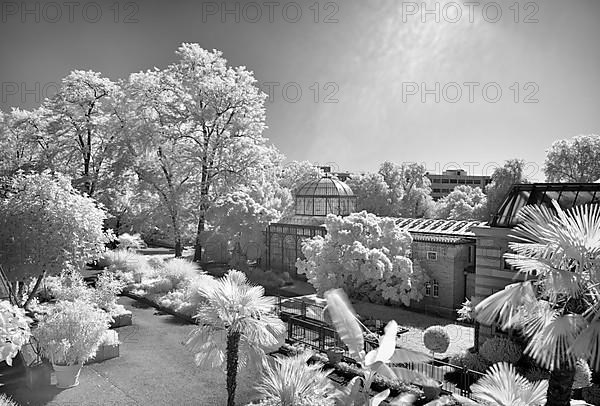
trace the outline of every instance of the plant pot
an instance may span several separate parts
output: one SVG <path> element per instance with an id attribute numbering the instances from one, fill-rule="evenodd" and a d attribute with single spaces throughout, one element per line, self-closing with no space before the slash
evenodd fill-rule
<path id="1" fill-rule="evenodd" d="M 51 380 L 52 368 L 50 364 L 46 362 L 41 362 L 26 366 L 25 367 L 25 373 L 26 371 L 25 380 L 26 386 L 30 389 L 36 390 L 36 389 L 49 386 L 51 385 Z"/>
<path id="2" fill-rule="evenodd" d="M 82 364 L 80 362 L 79 364 L 69 365 L 65 366 L 52 364 L 54 369 L 56 378 L 56 387 L 61 389 L 73 387 L 79 385 L 79 376 L 82 368 Z"/>
<path id="3" fill-rule="evenodd" d="M 342 361 L 342 358 L 344 351 L 343 349 L 336 347 L 331 349 L 327 350 L 327 355 L 330 363 L 332 364 L 336 364 Z"/>
<path id="4" fill-rule="evenodd" d="M 432 383 L 424 385 L 423 386 L 422 388 L 427 401 L 430 401 L 436 399 L 440 396 L 442 388 L 442 382 L 440 381 L 435 381 L 435 384 Z"/>
<path id="5" fill-rule="evenodd" d="M 132 313 L 129 311 L 113 316 L 113 321 L 110 325 L 110 329 L 133 325 L 132 324 Z"/>

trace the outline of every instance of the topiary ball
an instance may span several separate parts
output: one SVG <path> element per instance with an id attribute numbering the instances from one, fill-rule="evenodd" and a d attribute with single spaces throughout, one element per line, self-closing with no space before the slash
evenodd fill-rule
<path id="1" fill-rule="evenodd" d="M 444 353 L 448 349 L 450 342 L 450 338 L 448 334 L 442 326 L 430 326 L 424 331 L 423 336 L 423 342 L 426 348 L 435 353 Z"/>

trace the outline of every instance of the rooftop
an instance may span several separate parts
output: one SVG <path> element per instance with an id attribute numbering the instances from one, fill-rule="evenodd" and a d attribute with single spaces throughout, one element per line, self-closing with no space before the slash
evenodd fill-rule
<path id="1" fill-rule="evenodd" d="M 475 235 L 471 230 L 473 227 L 485 225 L 485 222 L 477 221 L 444 220 L 440 219 L 431 219 L 421 218 L 417 219 L 411 218 L 398 218 L 395 223 L 403 229 L 411 233 L 431 234 L 433 235 L 459 237 L 474 237 Z"/>
<path id="2" fill-rule="evenodd" d="M 345 196 L 350 197 L 354 197 L 354 193 L 348 185 L 336 178 L 325 176 L 319 179 L 306 182 L 296 189 L 295 194 L 296 197 L 334 197 L 336 196 L 341 197 Z"/>
<path id="3" fill-rule="evenodd" d="M 600 183 L 534 183 L 530 184 L 517 184 L 513 186 L 500 207 L 489 223 L 490 227 L 503 227 L 508 228 L 517 225 L 517 215 L 520 209 L 527 205 L 544 205 L 552 210 L 551 200 L 556 200 L 561 207 L 566 210 L 579 205 L 585 204 L 600 203 Z"/>

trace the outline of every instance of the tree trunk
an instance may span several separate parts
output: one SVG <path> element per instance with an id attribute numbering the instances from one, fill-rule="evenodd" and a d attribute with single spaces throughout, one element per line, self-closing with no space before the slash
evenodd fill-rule
<path id="1" fill-rule="evenodd" d="M 175 257 L 177 258 L 182 256 L 183 246 L 182 248 L 181 235 L 181 231 L 178 222 L 177 213 L 172 211 L 171 215 L 171 219 L 173 228 L 173 234 L 175 246 Z"/>
<path id="2" fill-rule="evenodd" d="M 46 272 L 44 270 L 41 275 L 38 276 L 35 284 L 32 290 L 29 294 L 27 299 L 23 306 L 26 310 L 28 306 L 38 289 L 41 283 L 42 282 Z"/>
<path id="3" fill-rule="evenodd" d="M 235 396 L 238 362 L 238 356 L 240 337 L 241 336 L 239 332 L 232 332 L 227 335 L 227 346 L 226 350 L 227 354 L 227 387 L 228 397 L 227 406 L 235 406 Z"/>
<path id="4" fill-rule="evenodd" d="M 570 406 L 571 393 L 575 375 L 575 369 L 573 368 L 564 367 L 560 369 L 552 371 L 550 375 L 547 393 L 547 401 L 546 406 Z"/>
<path id="5" fill-rule="evenodd" d="M 202 262 L 202 243 L 201 238 L 205 228 L 205 223 L 204 212 L 202 212 L 199 219 L 197 229 L 197 234 L 195 240 L 195 245 L 194 262 Z"/>
<path id="6" fill-rule="evenodd" d="M 176 237 L 175 244 L 175 257 L 177 258 L 182 257 L 182 253 L 183 249 L 180 237 Z"/>

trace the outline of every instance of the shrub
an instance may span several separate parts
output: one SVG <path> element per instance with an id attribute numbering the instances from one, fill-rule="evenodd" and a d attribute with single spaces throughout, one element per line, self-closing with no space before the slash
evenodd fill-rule
<path id="1" fill-rule="evenodd" d="M 521 346 L 508 338 L 500 337 L 493 337 L 486 340 L 481 347 L 479 352 L 487 361 L 493 364 L 500 362 L 516 363 L 521 357 L 523 353 Z"/>
<path id="2" fill-rule="evenodd" d="M 67 301 L 83 300 L 88 301 L 92 301 L 93 289 L 88 286 L 79 272 L 75 271 L 63 271 L 59 276 L 49 277 L 46 283 L 47 295 L 58 300 Z"/>
<path id="3" fill-rule="evenodd" d="M 485 373 L 489 365 L 487 361 L 480 355 L 476 353 L 472 353 L 468 351 L 464 351 L 457 354 L 452 355 L 449 360 L 450 364 L 457 367 L 464 368 L 483 373 Z"/>
<path id="4" fill-rule="evenodd" d="M 120 235 L 117 239 L 119 246 L 118 244 L 119 249 L 126 250 L 134 249 L 135 250 L 144 248 L 148 245 L 144 242 L 139 234 L 135 234 L 131 235 L 126 233 Z"/>
<path id="5" fill-rule="evenodd" d="M 448 334 L 442 326 L 430 326 L 424 331 L 423 336 L 423 342 L 426 348 L 435 353 L 442 353 L 446 352 L 449 346 L 450 342 L 450 338 Z"/>
<path id="6" fill-rule="evenodd" d="M 18 406 L 18 404 L 10 398 L 10 397 L 3 393 L 0 393 L 0 406 Z"/>
<path id="7" fill-rule="evenodd" d="M 66 301 L 60 301 L 52 307 L 49 313 L 43 316 L 34 332 L 34 336 L 38 339 L 43 355 L 55 364 L 64 365 L 71 365 L 84 362 L 95 354 L 102 338 L 109 327 L 110 316 L 90 303 L 79 300 L 74 302 Z"/>
<path id="8" fill-rule="evenodd" d="M 523 376 L 531 382 L 532 382 L 549 379 L 549 375 L 550 375 L 549 371 L 546 370 L 539 367 L 534 367 L 527 370 L 523 373 Z"/>
<path id="9" fill-rule="evenodd" d="M 93 296 L 93 301 L 101 308 L 109 312 L 116 304 L 117 297 L 122 291 L 125 285 L 124 281 L 117 279 L 114 274 L 103 272 L 98 278 Z"/>
<path id="10" fill-rule="evenodd" d="M 142 285 L 148 293 L 165 293 L 169 292 L 173 289 L 173 285 L 170 279 L 165 278 L 161 278 L 149 282 L 149 283 Z"/>
<path id="11" fill-rule="evenodd" d="M 591 386 L 592 373 L 586 361 L 581 359 L 576 362 L 576 371 L 574 380 L 572 388 L 575 389 L 579 389 Z"/>
<path id="12" fill-rule="evenodd" d="M 28 342 L 31 335 L 29 324 L 32 321 L 26 315 L 24 309 L 14 306 L 9 301 L 0 301 L 0 361 L 5 361 L 10 367 L 12 364 L 12 360 L 17 354 L 21 347 Z"/>
<path id="13" fill-rule="evenodd" d="M 151 270 L 147 258 L 143 255 L 135 252 L 118 249 L 117 250 L 105 252 L 102 258 L 102 263 L 107 267 L 109 271 L 117 273 L 121 272 L 140 273 L 148 274 Z"/>
<path id="14" fill-rule="evenodd" d="M 174 258 L 164 262 L 164 265 L 155 269 L 154 274 L 162 278 L 169 279 L 175 289 L 183 288 L 199 275 L 203 275 L 205 274 L 196 263 L 187 260 L 182 258 Z"/>

